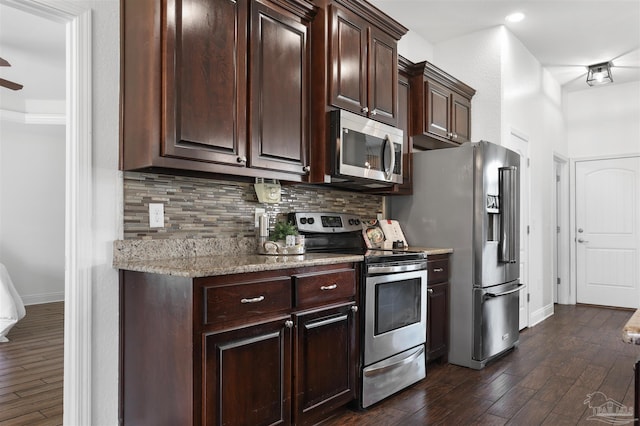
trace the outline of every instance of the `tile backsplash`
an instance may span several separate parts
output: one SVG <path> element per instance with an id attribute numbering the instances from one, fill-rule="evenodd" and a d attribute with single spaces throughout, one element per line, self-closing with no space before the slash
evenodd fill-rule
<path id="1" fill-rule="evenodd" d="M 131 172 L 124 172 L 124 239 L 173 239 L 196 238 L 244 238 L 257 236 L 254 226 L 254 212 L 256 208 L 265 208 L 271 219 L 270 226 L 274 226 L 276 214 L 298 211 L 326 211 L 356 214 L 366 218 L 375 218 L 376 214 L 382 212 L 383 196 L 338 190 L 322 186 L 282 184 L 282 193 L 281 202 L 276 204 L 266 204 L 258 202 L 252 183 L 158 174 Z M 149 228 L 149 203 L 164 203 L 165 228 Z"/>

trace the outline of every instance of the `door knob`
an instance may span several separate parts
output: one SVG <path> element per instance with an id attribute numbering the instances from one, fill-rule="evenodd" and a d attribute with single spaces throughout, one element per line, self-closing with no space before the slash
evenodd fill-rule
<path id="1" fill-rule="evenodd" d="M 578 241 L 580 243 L 587 243 L 588 241 L 581 238 L 579 238 Z"/>
<path id="2" fill-rule="evenodd" d="M 578 228 L 578 233 L 582 233 L 585 231 L 581 228 Z"/>

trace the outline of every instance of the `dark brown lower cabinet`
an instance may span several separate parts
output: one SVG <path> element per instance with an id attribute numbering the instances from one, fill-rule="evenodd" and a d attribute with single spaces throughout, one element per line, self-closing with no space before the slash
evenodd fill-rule
<path id="1" fill-rule="evenodd" d="M 426 342 L 427 358 L 427 362 L 439 359 L 443 362 L 447 362 L 449 341 L 449 254 L 440 254 L 428 256 L 427 261 L 428 276 L 427 281 L 427 338 Z"/>
<path id="2" fill-rule="evenodd" d="M 291 330 L 285 326 L 288 317 L 279 320 L 228 331 L 203 335 L 204 345 L 204 387 L 203 412 L 208 424 L 235 425 L 273 425 L 290 424 L 291 402 L 290 384 L 291 380 Z"/>
<path id="3" fill-rule="evenodd" d="M 447 282 L 437 284 L 428 286 L 427 311 L 428 318 L 427 321 L 427 360 L 430 361 L 444 356 L 446 360 L 448 350 L 449 326 L 448 318 L 449 284 Z"/>
<path id="4" fill-rule="evenodd" d="M 196 278 L 126 271 L 121 271 L 120 284 L 121 368 L 120 425 L 306 425 L 320 422 L 338 408 L 357 398 L 358 343 L 357 294 L 359 265 L 352 263 Z"/>
<path id="5" fill-rule="evenodd" d="M 294 424 L 315 424 L 336 408 L 344 405 L 356 398 L 356 369 L 357 363 L 355 323 L 357 309 L 353 303 L 329 309 L 295 314 L 294 393 Z"/>

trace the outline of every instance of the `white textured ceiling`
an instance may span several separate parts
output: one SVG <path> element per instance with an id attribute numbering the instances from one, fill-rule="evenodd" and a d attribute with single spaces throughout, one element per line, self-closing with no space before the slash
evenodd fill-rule
<path id="1" fill-rule="evenodd" d="M 640 80 L 640 0 L 530 0 L 526 1 L 514 0 L 493 1 L 489 0 L 370 0 L 370 2 L 433 44 L 492 27 L 505 24 L 504 17 L 514 11 L 522 11 L 528 16 L 522 23 L 505 25 L 553 75 L 568 90 L 586 89 L 585 74 L 587 65 L 612 60 L 615 83 Z M 0 109 L 28 112 L 47 112 L 47 102 L 64 100 L 65 93 L 65 26 L 0 4 L 0 55 L 11 63 L 12 67 L 0 67 L 0 77 L 23 84 L 25 88 L 17 93 L 0 87 Z M 93 51 L 99 55 L 99 47 Z"/>
<path id="2" fill-rule="evenodd" d="M 370 2 L 434 45 L 444 41 L 504 24 L 556 79 L 567 90 L 587 89 L 586 81 L 586 66 L 613 60 L 614 67 L 612 71 L 616 83 L 640 80 L 640 0 L 530 0 L 526 1 L 512 0 L 507 1 L 477 0 L 370 0 Z M 526 19 L 519 23 L 506 23 L 504 17 L 515 11 L 525 12 Z"/>

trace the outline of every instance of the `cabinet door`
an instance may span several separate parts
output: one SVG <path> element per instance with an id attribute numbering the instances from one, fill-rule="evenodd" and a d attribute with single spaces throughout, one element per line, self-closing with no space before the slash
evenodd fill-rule
<path id="1" fill-rule="evenodd" d="M 453 141 L 459 144 L 461 144 L 470 140 L 471 122 L 470 124 L 471 115 L 470 111 L 471 107 L 470 101 L 456 93 L 452 93 L 452 114 L 451 121 L 452 125 Z"/>
<path id="2" fill-rule="evenodd" d="M 307 163 L 309 136 L 309 66 L 308 25 L 298 17 L 277 12 L 264 4 L 252 1 L 251 8 L 250 72 L 251 76 L 250 110 L 251 124 L 250 133 L 251 147 L 250 166 L 260 168 L 304 174 L 304 167 Z"/>
<path id="3" fill-rule="evenodd" d="M 398 122 L 397 112 L 398 106 L 398 97 L 397 93 L 398 77 L 398 66 L 397 43 L 392 37 L 374 27 L 370 27 L 370 32 L 369 53 L 368 57 L 369 63 L 368 88 L 368 103 L 370 115 L 377 120 L 387 123 L 393 126 L 397 126 Z"/>
<path id="4" fill-rule="evenodd" d="M 294 315 L 296 331 L 294 345 L 295 349 L 294 360 L 294 393 L 295 397 L 294 416 L 294 424 L 315 424 L 328 412 L 356 398 L 356 371 L 358 367 L 356 340 L 356 315 L 352 310 L 353 303 L 330 309 Z"/>
<path id="5" fill-rule="evenodd" d="M 166 156 L 238 165 L 243 166 L 246 158 L 246 71 L 247 5 L 246 0 L 176 0 L 168 3 L 164 22 L 167 22 L 162 66 L 165 77 L 163 99 L 164 130 L 161 156 Z"/>
<path id="6" fill-rule="evenodd" d="M 447 354 L 448 350 L 449 326 L 448 310 L 449 288 L 449 283 L 445 282 L 438 284 L 428 286 L 427 311 L 427 360 L 431 360 Z"/>
<path id="7" fill-rule="evenodd" d="M 451 104 L 451 91 L 440 84 L 430 81 L 425 81 L 424 86 L 425 106 L 426 104 L 424 123 L 425 127 L 423 132 L 433 134 L 448 139 L 451 132 L 450 116 Z"/>
<path id="8" fill-rule="evenodd" d="M 331 101 L 332 105 L 360 114 L 366 113 L 367 103 L 367 31 L 368 23 L 351 12 L 332 4 L 331 36 L 329 73 Z"/>
<path id="9" fill-rule="evenodd" d="M 286 316 L 279 320 L 229 331 L 204 335 L 203 382 L 204 395 L 203 408 L 204 425 L 269 425 L 290 424 L 291 398 L 290 388 L 291 374 L 291 332 L 284 324 L 290 317 Z"/>

